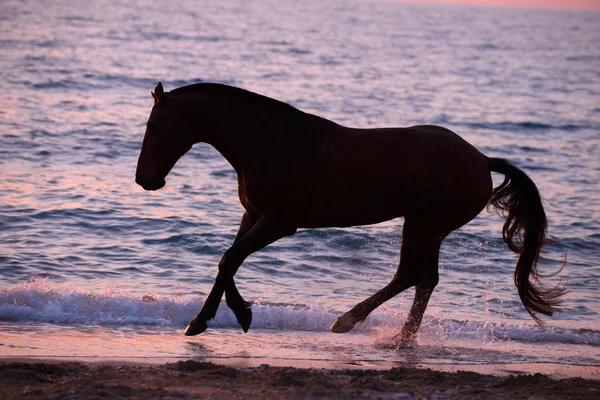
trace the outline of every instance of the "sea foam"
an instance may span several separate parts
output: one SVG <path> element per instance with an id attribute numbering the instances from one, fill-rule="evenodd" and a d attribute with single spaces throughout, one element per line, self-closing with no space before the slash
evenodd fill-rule
<path id="1" fill-rule="evenodd" d="M 150 294 L 139 296 L 114 288 L 109 288 L 96 292 L 77 287 L 51 286 L 44 278 L 0 291 L 0 321 L 39 322 L 55 324 L 94 325 L 143 325 L 185 327 L 203 305 L 203 299 L 180 296 L 158 296 Z M 561 343 L 600 346 L 600 331 L 585 329 L 568 329 L 556 327 L 542 327 L 519 322 L 461 321 L 446 319 L 438 315 L 426 315 L 420 333 L 424 337 L 441 337 L 462 340 L 489 341 L 516 341 L 530 343 Z M 341 312 L 314 306 L 281 303 L 271 304 L 258 300 L 253 305 L 253 328 L 286 331 L 326 332 Z M 378 334 L 397 331 L 406 317 L 388 309 L 375 311 L 364 323 L 357 324 L 353 332 Z M 210 327 L 237 328 L 236 317 L 223 302 L 215 319 L 209 323 Z"/>

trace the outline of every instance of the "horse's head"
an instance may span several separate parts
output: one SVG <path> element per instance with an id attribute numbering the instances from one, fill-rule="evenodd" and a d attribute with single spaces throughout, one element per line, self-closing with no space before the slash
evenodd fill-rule
<path id="1" fill-rule="evenodd" d="M 186 125 L 186 121 L 178 111 L 176 102 L 169 94 L 164 92 L 163 85 L 159 82 L 155 89 L 151 94 L 154 99 L 154 104 L 148 121 L 140 155 L 138 161 L 135 181 L 146 190 L 157 190 L 165 186 L 165 178 L 178 160 L 183 155 L 192 147 L 193 143 L 190 132 L 190 128 Z"/>

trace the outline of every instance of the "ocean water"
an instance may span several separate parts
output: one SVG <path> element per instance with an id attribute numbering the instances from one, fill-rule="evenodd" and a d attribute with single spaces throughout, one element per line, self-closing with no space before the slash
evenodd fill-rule
<path id="1" fill-rule="evenodd" d="M 151 360 L 188 358 L 269 360 L 296 366 L 299 362 L 366 366 L 398 364 L 502 365 L 532 363 L 537 365 L 594 366 L 600 364 L 600 76 L 600 12 L 406 4 L 370 1 L 133 1 L 121 2 L 35 1 L 25 2 L 6 0 L 0 18 L 0 357 L 42 357 Z M 181 334 L 212 286 L 219 257 L 232 242 L 243 210 L 237 199 L 236 173 L 211 146 L 198 144 L 174 167 L 163 190 L 147 193 L 134 183 L 135 167 L 152 101 L 150 92 L 160 80 L 167 90 L 198 82 L 220 82 L 255 91 L 348 126 L 373 127 L 433 124 L 449 127 L 489 156 L 507 158 L 528 173 L 543 194 L 552 242 L 543 250 L 540 272 L 551 273 L 568 257 L 562 279 L 568 279 L 563 309 L 540 328 L 523 309 L 511 278 L 517 258 L 501 241 L 502 218 L 485 212 L 443 242 L 440 260 L 440 283 L 432 296 L 416 345 L 397 349 L 390 338 L 399 331 L 412 302 L 412 289 L 383 305 L 351 333 L 337 336 L 327 330 L 336 317 L 384 286 L 395 273 L 400 251 L 402 218 L 377 225 L 342 229 L 302 230 L 250 256 L 235 277 L 242 296 L 253 302 L 254 318 L 250 332 L 244 335 L 224 303 L 204 335 L 187 339 Z"/>

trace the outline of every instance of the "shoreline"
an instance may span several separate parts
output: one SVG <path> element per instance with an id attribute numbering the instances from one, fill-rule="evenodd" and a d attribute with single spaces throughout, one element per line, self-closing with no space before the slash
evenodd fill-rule
<path id="1" fill-rule="evenodd" d="M 543 362 L 494 364 L 474 363 L 411 363 L 371 360 L 348 361 L 323 359 L 307 359 L 229 356 L 225 357 L 123 357 L 86 357 L 78 356 L 68 357 L 60 356 L 56 357 L 48 356 L 0 356 L 0 364 L 11 363 L 73 363 L 113 365 L 129 365 L 152 366 L 191 361 L 201 363 L 208 363 L 235 368 L 257 368 L 263 365 L 282 368 L 291 367 L 298 369 L 349 370 L 375 370 L 380 371 L 395 368 L 426 369 L 445 373 L 468 372 L 500 377 L 541 374 L 555 380 L 577 378 L 600 381 L 600 366 L 576 365 Z"/>
<path id="2" fill-rule="evenodd" d="M 36 358 L 0 358 L 0 397 L 8 399 L 22 397 L 45 399 L 78 398 L 186 398 L 302 399 L 306 398 L 383 399 L 504 399 L 508 398 L 581 399 L 596 399 L 600 394 L 600 375 L 593 380 L 576 377 L 561 379 L 553 379 L 543 374 L 521 374 L 523 368 L 516 370 L 506 369 L 503 375 L 491 375 L 468 371 L 452 372 L 412 366 L 401 366 L 377 369 L 366 369 L 349 365 L 336 365 L 332 368 L 278 366 L 265 362 L 252 366 L 239 364 L 239 360 L 231 360 L 232 364 L 188 360 L 158 364 L 100 360 L 83 362 Z"/>

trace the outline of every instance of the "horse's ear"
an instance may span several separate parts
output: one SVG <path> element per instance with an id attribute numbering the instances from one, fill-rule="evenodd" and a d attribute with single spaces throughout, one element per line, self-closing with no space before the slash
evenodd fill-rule
<path id="1" fill-rule="evenodd" d="M 154 99 L 155 103 L 157 103 L 161 101 L 163 99 L 164 95 L 164 90 L 161 82 L 159 82 L 156 87 L 155 86 L 154 92 L 151 92 L 152 96 Z"/>

